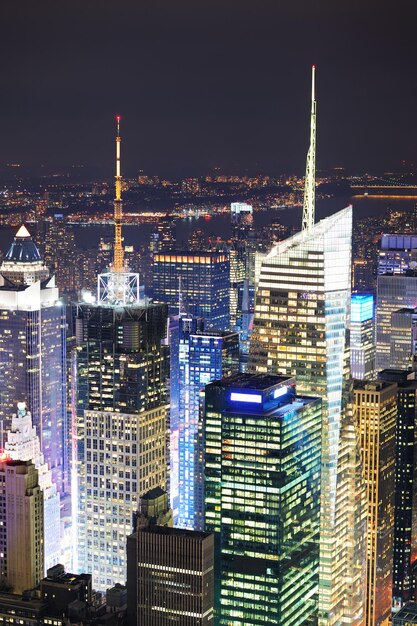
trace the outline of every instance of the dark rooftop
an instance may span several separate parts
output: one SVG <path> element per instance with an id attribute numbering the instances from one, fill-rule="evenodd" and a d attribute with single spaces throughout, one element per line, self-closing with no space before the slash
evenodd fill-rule
<path id="1" fill-rule="evenodd" d="M 147 492 L 142 496 L 141 497 L 142 500 L 152 500 L 160 497 L 166 495 L 166 492 L 160 487 L 155 487 Z"/>
<path id="2" fill-rule="evenodd" d="M 414 624 L 417 620 L 417 602 L 409 602 L 403 606 L 398 613 L 395 614 L 393 620 L 400 618 L 403 620 L 413 620 Z"/>
<path id="3" fill-rule="evenodd" d="M 139 533 L 155 534 L 169 536 L 189 538 L 188 539 L 200 540 L 208 538 L 212 533 L 200 531 L 195 531 L 187 529 L 180 528 L 176 528 L 164 526 L 150 526 L 139 529 Z"/>
<path id="4" fill-rule="evenodd" d="M 284 383 L 287 381 L 292 381 L 294 377 L 273 375 L 267 374 L 251 374 L 247 373 L 243 374 L 239 373 L 213 382 L 209 384 L 210 387 L 215 386 L 226 388 L 237 388 L 259 390 L 266 390 L 276 385 Z"/>

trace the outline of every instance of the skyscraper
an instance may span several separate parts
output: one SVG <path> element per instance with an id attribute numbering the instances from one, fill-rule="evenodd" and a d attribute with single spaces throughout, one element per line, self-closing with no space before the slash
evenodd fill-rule
<path id="1" fill-rule="evenodd" d="M 178 292 L 179 281 L 181 280 L 183 298 L 187 312 L 196 317 L 205 318 L 205 329 L 228 330 L 230 326 L 230 266 L 228 256 L 223 252 L 201 252 L 190 251 L 186 252 L 162 252 L 154 255 L 153 275 L 154 301 L 168 304 L 170 314 L 177 314 L 179 309 Z"/>
<path id="2" fill-rule="evenodd" d="M 389 361 L 392 368 L 399 369 L 405 369 L 412 368 L 417 350 L 417 308 L 402 308 L 391 313 L 390 353 L 390 357 Z"/>
<path id="3" fill-rule="evenodd" d="M 366 382 L 356 381 L 354 389 L 356 410 L 368 504 L 368 528 L 366 572 L 365 626 L 387 626 L 390 617 L 392 604 L 394 519 L 395 469 L 395 436 L 397 405 L 397 385 L 383 382 Z"/>
<path id="4" fill-rule="evenodd" d="M 417 261 L 417 236 L 396 234 L 383 234 L 381 238 L 378 260 L 378 275 L 390 273 L 397 274 L 401 274 L 411 267 L 410 263 Z"/>
<path id="5" fill-rule="evenodd" d="M 350 301 L 351 268 L 352 208 L 348 207 L 315 224 L 315 162 L 316 128 L 315 69 L 313 66 L 311 109 L 310 144 L 307 156 L 302 225 L 301 232 L 275 245 L 262 261 L 257 282 L 254 328 L 251 340 L 248 371 L 296 376 L 299 393 L 320 396 L 323 401 L 321 548 L 320 566 L 319 623 L 325 625 L 344 623 L 360 623 L 361 607 L 361 591 L 352 587 L 353 581 L 360 582 L 361 577 L 352 571 L 354 559 L 348 547 L 361 542 L 351 534 L 357 530 L 349 522 L 349 511 L 356 509 L 362 511 L 360 478 L 352 464 L 358 453 L 352 416 L 348 410 L 348 393 L 347 324 Z M 346 487 L 353 475 L 357 476 L 358 490 L 353 492 Z"/>
<path id="6" fill-rule="evenodd" d="M 159 489 L 151 492 L 141 499 L 139 514 L 135 531 L 128 539 L 127 548 L 128 570 L 127 584 L 128 594 L 128 626 L 170 626 L 173 622 L 185 626 L 211 626 L 213 622 L 214 555 L 213 534 L 173 528 L 168 505 L 168 495 Z"/>
<path id="7" fill-rule="evenodd" d="M 243 286 L 246 274 L 246 246 L 241 242 L 235 239 L 228 247 L 228 253 L 230 265 L 230 293 L 229 297 L 230 301 L 230 327 L 235 329 L 239 320 L 242 309 L 242 294 Z"/>
<path id="8" fill-rule="evenodd" d="M 72 354 L 72 399 L 74 452 L 73 485 L 78 498 L 78 568 L 93 574 L 93 587 L 103 591 L 116 582 L 123 583 L 126 575 L 125 545 L 132 528 L 132 515 L 136 509 L 139 496 L 153 487 L 166 487 L 166 459 L 168 347 L 161 344 L 166 332 L 167 310 L 165 305 L 148 304 L 147 299 L 140 299 L 138 275 L 129 271 L 124 262 L 121 231 L 122 215 L 119 118 L 118 118 L 116 142 L 116 177 L 114 261 L 109 271 L 98 276 L 97 304 L 82 303 L 76 306 L 75 321 L 77 345 Z"/>
<path id="9" fill-rule="evenodd" d="M 345 576 L 348 567 L 340 566 L 342 559 L 338 551 L 343 549 L 341 537 L 347 530 L 343 515 L 337 514 L 338 492 L 347 493 L 340 483 L 343 476 L 340 453 L 343 419 L 350 419 L 346 414 L 348 383 L 346 349 L 347 335 L 346 331 L 348 310 L 350 302 L 350 269 L 352 209 L 348 207 L 302 232 L 276 245 L 265 258 L 261 268 L 256 300 L 254 326 L 250 345 L 249 371 L 261 373 L 278 373 L 296 377 L 299 393 L 320 396 L 323 401 L 322 550 L 320 612 L 326 624 L 327 615 L 334 615 L 335 622 L 344 612 L 347 585 L 338 580 L 338 576 Z"/>
<path id="10" fill-rule="evenodd" d="M 25 401 L 31 409 L 33 422 L 40 439 L 41 450 L 52 473 L 53 481 L 61 493 L 64 489 L 67 469 L 66 464 L 67 459 L 64 447 L 64 436 L 66 420 L 66 329 L 65 308 L 60 301 L 54 278 L 49 276 L 49 271 L 43 263 L 38 250 L 26 228 L 21 226 L 0 268 L 0 417 L 5 431 L 10 428 L 12 415 L 17 400 Z"/>
<path id="11" fill-rule="evenodd" d="M 46 222 L 46 230 L 44 242 L 45 260 L 53 268 L 59 290 L 61 294 L 75 299 L 81 288 L 86 286 L 82 280 L 82 270 L 80 266 L 80 254 L 76 247 L 74 231 L 72 226 L 66 223 L 63 213 L 58 213 L 53 216 L 52 221 Z"/>
<path id="12" fill-rule="evenodd" d="M 417 308 L 417 271 L 410 269 L 401 274 L 386 274 L 378 276 L 377 283 L 376 326 L 376 370 L 378 371 L 396 366 L 391 360 L 391 340 L 392 314 L 397 311 L 404 308 Z"/>
<path id="13" fill-rule="evenodd" d="M 372 378 L 374 374 L 375 356 L 375 335 L 374 312 L 374 298 L 372 294 L 352 294 L 351 299 L 350 334 L 350 366 L 352 378 L 363 380 Z"/>
<path id="14" fill-rule="evenodd" d="M 38 482 L 43 494 L 44 502 L 44 517 L 43 521 L 44 537 L 44 554 L 45 572 L 61 561 L 60 522 L 60 499 L 56 486 L 52 481 L 52 474 L 44 460 L 44 456 L 41 452 L 39 438 L 32 424 L 31 412 L 27 411 L 25 403 L 17 403 L 17 413 L 13 414 L 11 428 L 8 432 L 4 450 L 5 455 L 14 461 L 31 461 L 34 465 L 38 472 Z"/>
<path id="15" fill-rule="evenodd" d="M 199 530 L 203 530 L 203 510 L 204 506 L 203 493 L 203 474 L 200 419 L 200 393 L 208 383 L 239 371 L 239 338 L 237 333 L 222 331 L 191 333 L 188 338 L 188 353 L 184 350 L 181 354 L 180 398 L 179 411 L 179 505 L 178 526 Z"/>
<path id="16" fill-rule="evenodd" d="M 410 378 L 411 374 L 407 371 L 395 370 L 384 370 L 378 373 L 378 379 L 386 383 L 395 383 L 397 387 L 397 404 L 395 434 L 395 499 L 394 522 L 393 551 L 393 583 L 392 588 L 393 608 L 397 609 L 414 597 L 414 592 L 411 571 L 411 566 L 417 557 L 417 500 L 416 496 L 417 474 L 417 380 Z"/>
<path id="17" fill-rule="evenodd" d="M 185 380 L 189 378 L 189 353 L 190 335 L 201 331 L 205 328 L 202 318 L 196 318 L 187 314 L 181 310 L 179 315 L 169 317 L 168 326 L 168 331 L 170 351 L 170 500 L 176 522 L 178 518 L 179 496 L 179 447 L 180 425 L 180 405 L 183 409 L 187 400 L 185 396 Z"/>
<path id="18" fill-rule="evenodd" d="M 319 577 L 320 478 L 321 470 L 321 399 L 297 396 L 294 377 L 240 374 L 209 384 L 205 389 L 205 526 L 216 535 L 216 558 L 219 570 L 217 601 L 220 611 L 219 625 L 252 626 L 260 624 L 282 624 L 303 625 L 317 617 L 317 601 Z"/>
<path id="19" fill-rule="evenodd" d="M 0 542 L 0 580 L 12 588 L 15 594 L 19 594 L 38 585 L 44 574 L 44 543 L 43 512 L 44 498 L 38 482 L 38 472 L 31 461 L 16 461 L 3 457 L 0 463 L 0 519 L 1 523 Z"/>

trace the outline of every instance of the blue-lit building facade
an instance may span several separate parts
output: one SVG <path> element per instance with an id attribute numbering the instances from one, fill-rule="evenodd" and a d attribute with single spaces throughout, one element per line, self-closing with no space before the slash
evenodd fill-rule
<path id="1" fill-rule="evenodd" d="M 186 251 L 184 252 L 163 252 L 154 254 L 153 261 L 153 295 L 155 302 L 167 303 L 169 308 L 169 314 L 175 314 L 179 313 L 180 285 L 184 305 L 188 313 L 193 316 L 204 318 L 206 329 L 226 330 L 230 329 L 230 263 L 227 254 L 223 252 L 202 252 Z"/>
<path id="2" fill-rule="evenodd" d="M 356 379 L 363 380 L 368 380 L 373 378 L 375 363 L 375 335 L 374 312 L 374 296 L 371 294 L 361 294 L 357 293 L 351 295 L 350 344 L 350 358 L 351 376 Z"/>
<path id="3" fill-rule="evenodd" d="M 312 624 L 317 617 L 319 574 L 319 551 L 322 403 L 320 398 L 297 396 L 294 377 L 240 374 L 207 385 L 205 391 L 204 429 L 205 435 L 205 528 L 215 533 L 217 572 L 216 604 L 219 608 L 218 622 L 221 626 L 296 625 Z"/>
<path id="4" fill-rule="evenodd" d="M 33 424 L 36 428 L 45 460 L 52 472 L 52 478 L 60 493 L 66 490 L 68 474 L 67 469 L 67 458 L 64 440 L 66 429 L 66 325 L 65 308 L 59 297 L 54 277 L 50 275 L 29 232 L 23 225 L 17 233 L 0 269 L 0 417 L 5 432 L 11 427 L 11 417 L 15 410 L 16 401 L 24 401 L 31 409 Z"/>
<path id="5" fill-rule="evenodd" d="M 170 349 L 170 501 L 175 522 L 178 518 L 179 496 L 179 445 L 180 423 L 180 403 L 183 408 L 185 401 L 184 395 L 185 391 L 184 381 L 189 371 L 189 342 L 190 334 L 202 331 L 205 327 L 202 319 L 182 313 L 178 315 L 168 317 L 168 341 Z"/>
<path id="6" fill-rule="evenodd" d="M 201 428 L 201 410 L 202 392 L 207 384 L 239 371 L 239 333 L 225 331 L 201 332 L 187 335 L 185 330 L 180 347 L 180 384 L 179 407 L 179 492 L 178 525 L 182 527 L 200 530 L 204 527 L 203 516 L 204 505 L 203 492 L 203 434 Z"/>

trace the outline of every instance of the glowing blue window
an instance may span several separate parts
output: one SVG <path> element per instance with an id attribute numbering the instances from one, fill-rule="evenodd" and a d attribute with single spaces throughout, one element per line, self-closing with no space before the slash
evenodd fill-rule
<path id="1" fill-rule="evenodd" d="M 351 322 L 361 322 L 366 321 L 373 318 L 374 312 L 374 299 L 373 295 L 353 294 L 351 298 Z"/>

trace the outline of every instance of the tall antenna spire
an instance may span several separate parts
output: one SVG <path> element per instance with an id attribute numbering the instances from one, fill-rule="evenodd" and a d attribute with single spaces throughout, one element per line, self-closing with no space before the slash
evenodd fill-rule
<path id="1" fill-rule="evenodd" d="M 121 146 L 120 127 L 120 115 L 115 118 L 117 123 L 116 146 L 116 164 L 115 187 L 114 214 L 115 229 L 114 256 L 113 271 L 118 272 L 124 271 L 124 255 L 122 241 L 122 222 L 123 208 L 121 195 L 122 191 L 121 162 L 120 150 Z"/>
<path id="2" fill-rule="evenodd" d="M 124 252 L 122 242 L 122 218 L 123 214 L 122 195 L 122 183 L 120 150 L 121 146 L 120 127 L 120 115 L 115 118 L 117 123 L 116 144 L 116 164 L 115 187 L 114 212 L 115 233 L 114 248 L 114 259 L 109 271 L 98 275 L 97 288 L 97 303 L 100 305 L 120 307 L 130 305 L 137 306 L 140 301 L 139 274 L 130 272 L 124 261 Z"/>
<path id="3" fill-rule="evenodd" d="M 316 110 L 315 87 L 315 67 L 313 64 L 312 69 L 312 84 L 311 107 L 310 140 L 310 144 L 307 156 L 304 193 L 302 228 L 303 232 L 309 230 L 315 224 L 315 181 L 316 159 Z"/>

